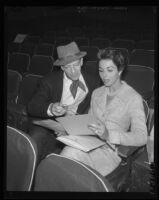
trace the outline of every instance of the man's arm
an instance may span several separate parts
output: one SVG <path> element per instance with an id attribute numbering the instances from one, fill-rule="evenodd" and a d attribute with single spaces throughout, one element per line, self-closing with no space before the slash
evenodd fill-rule
<path id="1" fill-rule="evenodd" d="M 49 117 L 47 113 L 48 108 L 51 102 L 50 96 L 51 90 L 50 86 L 47 80 L 45 79 L 41 79 L 40 82 L 39 86 L 36 91 L 30 102 L 28 103 L 27 107 L 27 111 L 29 115 L 36 117 Z"/>

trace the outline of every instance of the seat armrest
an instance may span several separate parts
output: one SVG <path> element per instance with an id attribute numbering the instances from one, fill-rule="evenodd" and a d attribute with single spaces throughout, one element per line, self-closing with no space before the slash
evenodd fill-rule
<path id="1" fill-rule="evenodd" d="M 7 106 L 7 111 L 20 115 L 27 116 L 26 106 L 22 105 L 18 105 L 14 103 L 8 103 Z"/>
<path id="2" fill-rule="evenodd" d="M 143 146 L 138 147 L 140 146 L 127 146 L 119 145 L 118 148 L 118 154 L 121 158 L 126 159 L 129 157 L 134 155 L 135 154 L 136 156 L 136 153 L 141 151 L 144 150 L 145 145 Z"/>
<path id="3" fill-rule="evenodd" d="M 142 93 L 142 97 L 147 101 L 151 101 L 150 100 L 154 95 L 154 91 L 152 90 L 145 92 Z"/>

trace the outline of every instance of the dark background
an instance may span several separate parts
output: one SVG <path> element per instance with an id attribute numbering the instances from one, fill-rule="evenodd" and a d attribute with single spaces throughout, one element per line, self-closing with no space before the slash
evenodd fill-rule
<path id="1" fill-rule="evenodd" d="M 7 6 L 4 8 L 5 18 L 5 24 L 6 30 L 5 37 L 7 37 L 7 41 L 10 42 L 14 39 L 17 33 L 23 33 L 31 35 L 37 35 L 42 36 L 46 31 L 53 30 L 63 30 L 69 27 L 79 27 L 81 28 L 94 26 L 96 30 L 97 29 L 105 29 L 104 37 L 108 37 L 111 39 L 118 38 L 125 33 L 125 39 L 131 39 L 132 33 L 136 33 L 140 38 L 137 39 L 154 39 L 154 35 L 156 31 L 156 24 L 155 15 L 157 7 L 153 6 L 106 6 L 90 7 L 84 6 L 80 7 L 44 6 L 39 7 L 35 6 L 24 6 L 20 7 L 16 6 Z"/>

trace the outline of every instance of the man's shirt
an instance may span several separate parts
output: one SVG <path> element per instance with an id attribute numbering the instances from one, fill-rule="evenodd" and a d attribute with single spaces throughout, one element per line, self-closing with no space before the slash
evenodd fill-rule
<path id="1" fill-rule="evenodd" d="M 72 84 L 72 80 L 71 80 L 67 77 L 65 73 L 64 72 L 63 81 L 63 86 L 62 97 L 60 103 L 63 105 L 68 106 L 68 112 L 66 113 L 75 114 L 76 114 L 76 112 L 80 103 L 84 100 L 88 92 L 88 89 L 85 82 L 83 77 L 82 74 L 80 75 L 79 80 L 83 83 L 85 87 L 85 91 L 83 90 L 79 87 L 77 88 L 77 92 L 75 98 L 73 97 L 71 92 L 70 89 L 70 85 Z M 49 107 L 52 105 L 49 105 L 47 112 L 47 113 L 49 116 L 53 116 L 54 115 L 50 112 Z"/>

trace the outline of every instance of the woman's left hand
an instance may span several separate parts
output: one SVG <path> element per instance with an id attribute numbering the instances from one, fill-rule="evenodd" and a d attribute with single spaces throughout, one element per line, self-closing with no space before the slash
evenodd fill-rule
<path id="1" fill-rule="evenodd" d="M 100 121 L 98 119 L 97 124 L 90 124 L 89 123 L 88 128 L 94 132 L 96 134 L 103 139 L 106 139 L 107 141 L 108 135 L 108 131 L 105 125 L 106 124 L 104 124 Z"/>

